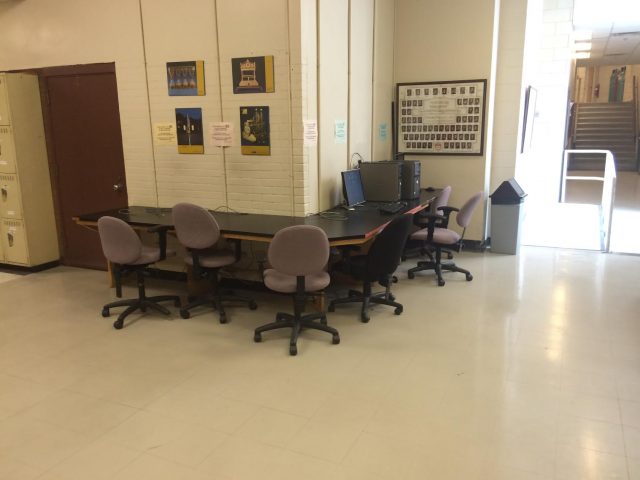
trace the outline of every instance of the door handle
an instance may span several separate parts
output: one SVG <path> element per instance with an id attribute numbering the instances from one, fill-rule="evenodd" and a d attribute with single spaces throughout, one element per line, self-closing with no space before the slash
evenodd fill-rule
<path id="1" fill-rule="evenodd" d="M 8 191 L 6 187 L 2 187 L 0 188 L 1 196 L 3 201 L 6 201 L 8 196 Z"/>
<path id="2" fill-rule="evenodd" d="M 120 192 L 124 190 L 124 184 L 121 182 L 119 182 L 115 184 L 114 183 L 112 187 L 114 192 Z"/>
<path id="3" fill-rule="evenodd" d="M 12 233 L 7 233 L 8 241 L 8 243 L 9 247 L 13 247 L 14 241 L 14 237 Z"/>

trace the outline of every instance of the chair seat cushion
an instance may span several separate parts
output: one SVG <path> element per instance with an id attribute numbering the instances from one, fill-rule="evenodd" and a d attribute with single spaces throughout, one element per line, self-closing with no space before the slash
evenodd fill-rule
<path id="1" fill-rule="evenodd" d="M 435 243 L 447 245 L 452 245 L 458 242 L 462 237 L 456 232 L 452 230 L 443 228 L 435 228 L 432 242 Z M 428 229 L 424 228 L 414 233 L 410 236 L 410 240 L 414 240 L 427 241 L 428 235 Z"/>
<path id="2" fill-rule="evenodd" d="M 272 290 L 283 293 L 292 293 L 296 291 L 297 285 L 297 277 L 292 275 L 288 275 L 277 271 L 273 269 L 267 269 L 264 273 L 264 282 L 266 286 Z M 321 290 L 330 284 L 330 275 L 326 272 L 317 273 L 305 276 L 305 291 L 312 292 Z"/>
<path id="3" fill-rule="evenodd" d="M 205 251 L 201 251 L 199 255 L 199 262 L 201 267 L 208 268 L 217 268 L 230 265 L 236 262 L 235 256 L 233 252 L 226 250 L 207 250 Z M 190 255 L 184 258 L 185 263 L 193 267 L 193 257 Z"/>
<path id="4" fill-rule="evenodd" d="M 151 264 L 157 262 L 160 258 L 160 249 L 157 247 L 144 246 L 143 244 L 140 257 L 136 261 L 131 263 L 131 265 L 142 265 Z M 176 255 L 175 251 L 168 249 L 166 251 L 166 258 Z"/>

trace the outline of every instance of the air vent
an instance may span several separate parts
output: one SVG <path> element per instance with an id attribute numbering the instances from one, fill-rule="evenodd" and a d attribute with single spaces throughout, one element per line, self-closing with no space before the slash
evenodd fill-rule
<path id="1" fill-rule="evenodd" d="M 0 181 L 15 181 L 16 178 L 15 175 L 0 175 Z"/>
<path id="2" fill-rule="evenodd" d="M 19 221 L 5 220 L 3 222 L 4 226 L 9 227 L 21 227 L 22 225 L 23 224 Z"/>

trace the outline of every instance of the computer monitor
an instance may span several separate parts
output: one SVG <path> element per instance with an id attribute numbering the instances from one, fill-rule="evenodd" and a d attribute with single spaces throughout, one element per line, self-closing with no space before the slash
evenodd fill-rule
<path id="1" fill-rule="evenodd" d="M 364 191 L 360 171 L 359 169 L 354 169 L 341 172 L 342 176 L 343 192 L 347 207 L 351 207 L 365 202 Z"/>

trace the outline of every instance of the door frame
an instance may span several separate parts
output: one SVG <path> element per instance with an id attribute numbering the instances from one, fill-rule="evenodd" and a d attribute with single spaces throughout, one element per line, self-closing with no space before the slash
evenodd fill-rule
<path id="1" fill-rule="evenodd" d="M 101 63 L 78 65 L 72 65 L 45 67 L 17 70 L 15 72 L 36 74 L 38 76 L 42 109 L 47 154 L 52 192 L 54 212 L 59 246 L 60 259 L 64 262 L 65 242 L 64 228 L 60 204 L 60 195 L 58 162 L 55 153 L 53 134 L 53 121 L 50 109 L 50 100 L 48 95 L 47 80 L 49 78 L 60 76 L 68 77 L 95 74 L 116 74 L 115 62 L 108 63 Z"/>

